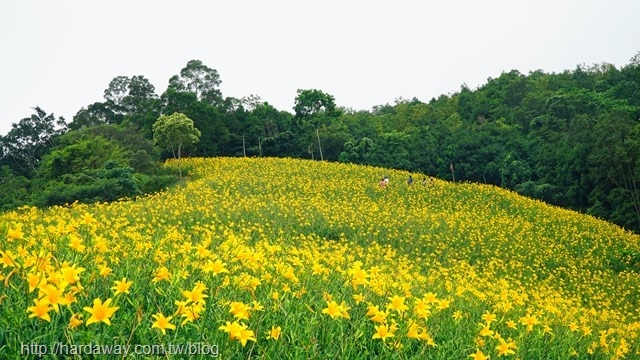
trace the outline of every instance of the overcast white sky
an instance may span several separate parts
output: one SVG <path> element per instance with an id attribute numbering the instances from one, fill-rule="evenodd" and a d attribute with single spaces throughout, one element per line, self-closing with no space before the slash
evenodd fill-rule
<path id="1" fill-rule="evenodd" d="M 144 75 L 155 87 L 158 95 L 165 91 L 170 77 L 179 73 L 189 60 L 197 59 L 220 73 L 223 96 L 243 97 L 255 93 L 279 109 L 291 112 L 297 89 L 320 89 L 333 95 L 339 106 L 368 110 L 376 105 L 391 103 L 400 96 L 428 101 L 433 97 L 458 91 L 464 82 L 473 89 L 505 71 L 516 69 L 525 74 L 538 68 L 551 73 L 574 68 L 579 64 L 611 63 L 618 67 L 628 64 L 631 57 L 640 51 L 640 0 L 578 1 L 547 0 L 525 1 L 413 1 L 341 0 L 307 1 L 303 0 L 175 1 L 112 0 L 108 1 L 66 0 L 2 0 L 0 6 L 0 134 L 6 134 L 12 124 L 33 114 L 32 107 L 38 106 L 70 122 L 80 108 L 103 99 L 103 92 L 115 76 Z"/>

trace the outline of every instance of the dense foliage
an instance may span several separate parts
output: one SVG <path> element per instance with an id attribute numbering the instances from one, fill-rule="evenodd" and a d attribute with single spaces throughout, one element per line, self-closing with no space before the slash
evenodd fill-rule
<path id="1" fill-rule="evenodd" d="M 409 170 L 449 180 L 494 184 L 533 198 L 607 219 L 634 231 L 640 231 L 640 53 L 621 69 L 609 64 L 584 65 L 559 73 L 508 71 L 473 90 L 464 85 L 457 91 L 428 101 L 397 99 L 394 104 L 376 106 L 370 111 L 355 111 L 337 106 L 334 97 L 316 89 L 298 90 L 293 113 L 279 110 L 254 95 L 238 99 L 221 96 L 219 74 L 196 59 L 169 80 L 167 91 L 158 96 L 145 76 L 117 76 L 105 91 L 105 101 L 91 104 L 79 111 L 67 127 L 74 131 L 86 131 L 98 125 L 103 129 L 138 134 L 148 141 L 153 137 L 153 125 L 160 116 L 179 112 L 192 119 L 201 136 L 190 156 L 270 156 L 321 159 Z M 57 138 L 67 130 L 64 123 L 36 107 L 36 114 L 23 120 L 1 139 L 2 147 L 0 193 L 11 195 L 0 197 L 0 206 L 7 209 L 30 201 L 31 194 L 43 187 L 27 185 L 41 173 L 67 169 L 51 163 L 53 157 L 64 157 L 88 144 L 66 144 L 78 149 L 60 149 Z M 134 152 L 124 156 L 115 148 L 113 155 L 126 166 L 139 157 L 149 161 L 144 153 Z M 95 170 L 84 160 L 68 166 Z M 27 184 L 25 192 L 16 184 Z M 48 169 L 37 170 L 44 163 Z M 43 136 L 33 136 L 38 130 Z"/>
<path id="2" fill-rule="evenodd" d="M 76 201 L 89 202 L 114 201 L 126 197 L 134 197 L 140 194 L 159 190 L 176 183 L 178 176 L 158 166 L 159 155 L 152 143 L 132 128 L 103 124 L 59 134 L 52 139 L 47 151 L 42 151 L 42 155 L 34 160 L 35 167 L 23 167 L 20 159 L 4 157 L 4 163 L 0 168 L 0 210 L 7 210 L 27 204 L 45 206 L 69 204 Z"/>

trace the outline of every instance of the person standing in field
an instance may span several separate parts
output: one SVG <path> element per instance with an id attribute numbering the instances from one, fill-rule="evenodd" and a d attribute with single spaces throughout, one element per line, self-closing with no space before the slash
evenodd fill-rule
<path id="1" fill-rule="evenodd" d="M 383 177 L 385 184 L 385 186 L 389 184 L 389 178 L 388 176 L 384 176 L 384 179 Z"/>
<path id="2" fill-rule="evenodd" d="M 411 175 L 410 175 L 407 181 L 407 183 L 410 187 L 412 185 L 414 181 Z"/>
<path id="3" fill-rule="evenodd" d="M 381 178 L 379 182 L 379 186 L 382 188 L 385 188 L 386 186 L 385 178 L 383 178 L 385 177 Z"/>

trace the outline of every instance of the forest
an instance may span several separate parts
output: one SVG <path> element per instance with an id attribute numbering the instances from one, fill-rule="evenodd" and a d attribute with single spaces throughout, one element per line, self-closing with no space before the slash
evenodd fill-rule
<path id="1" fill-rule="evenodd" d="M 145 76 L 117 76 L 104 89 L 104 100 L 80 108 L 70 122 L 36 106 L 32 115 L 14 123 L 8 134 L 0 137 L 0 211 L 6 211 L 25 205 L 42 206 L 61 205 L 75 201 L 86 202 L 110 201 L 160 190 L 178 181 L 178 175 L 161 167 L 158 162 L 172 155 L 153 144 L 153 125 L 162 115 L 180 113 L 191 119 L 201 135 L 195 145 L 184 150 L 186 156 L 210 157 L 215 156 L 288 157 L 361 164 L 406 170 L 455 182 L 474 182 L 492 184 L 547 203 L 593 215 L 608 220 L 634 232 L 640 232 L 640 56 L 639 52 L 625 65 L 619 68 L 611 64 L 580 65 L 560 73 L 506 71 L 473 90 L 463 83 L 458 91 L 423 102 L 417 99 L 395 99 L 394 103 L 375 106 L 370 110 L 355 111 L 338 105 L 332 95 L 318 89 L 297 90 L 293 112 L 277 109 L 256 95 L 237 98 L 222 96 L 219 72 L 197 60 L 192 60 L 168 81 L 167 89 L 160 95 Z"/>

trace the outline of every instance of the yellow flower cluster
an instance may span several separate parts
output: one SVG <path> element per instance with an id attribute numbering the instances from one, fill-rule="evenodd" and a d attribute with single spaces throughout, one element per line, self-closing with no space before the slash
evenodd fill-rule
<path id="1" fill-rule="evenodd" d="M 88 205 L 76 204 L 44 210 L 26 207 L 0 216 L 0 316 L 12 332 L 30 320 L 37 336 L 45 339 L 64 323 L 67 331 L 91 332 L 98 322 L 110 336 L 164 336 L 168 332 L 186 341 L 206 334 L 208 339 L 251 347 L 269 357 L 302 349 L 301 357 L 341 357 L 370 348 L 362 357 L 398 352 L 409 358 L 431 353 L 436 357 L 480 359 L 507 356 L 534 358 L 540 353 L 553 358 L 591 355 L 604 358 L 640 356 L 640 270 L 623 255 L 640 253 L 639 237 L 600 220 L 543 204 L 491 186 L 472 184 L 452 184 L 438 180 L 426 186 L 404 184 L 409 173 L 371 167 L 287 159 L 195 158 L 181 160 L 192 178 L 180 187 L 134 200 Z M 380 188 L 375 180 L 386 174 L 392 179 L 388 187 Z"/>

